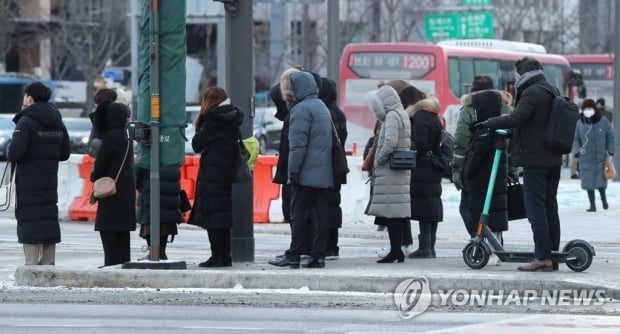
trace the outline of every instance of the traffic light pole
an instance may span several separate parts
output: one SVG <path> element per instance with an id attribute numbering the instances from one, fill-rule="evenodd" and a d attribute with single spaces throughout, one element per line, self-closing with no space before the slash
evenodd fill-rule
<path id="1" fill-rule="evenodd" d="M 254 89 L 253 53 L 252 44 L 252 1 L 237 1 L 233 0 L 225 5 L 226 11 L 226 73 L 226 88 L 233 104 L 240 108 L 245 114 L 241 130 L 243 138 L 251 137 L 253 131 L 252 120 L 254 116 L 254 105 L 253 101 Z M 233 184 L 233 227 L 231 233 L 231 257 L 234 262 L 254 262 L 255 243 L 253 235 L 253 180 Z"/>

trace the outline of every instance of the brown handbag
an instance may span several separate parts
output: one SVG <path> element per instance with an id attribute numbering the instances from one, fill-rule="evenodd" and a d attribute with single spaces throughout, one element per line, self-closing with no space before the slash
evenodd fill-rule
<path id="1" fill-rule="evenodd" d="M 98 179 L 94 182 L 93 193 L 93 198 L 99 199 L 106 198 L 115 195 L 117 191 L 116 188 L 116 183 L 119 177 L 125 162 L 127 158 L 130 142 L 128 141 L 127 147 L 124 158 L 120 167 L 114 179 L 110 177 L 102 177 Z"/>
<path id="2" fill-rule="evenodd" d="M 604 177 L 609 180 L 614 179 L 616 176 L 616 171 L 615 167 L 613 163 L 612 156 L 607 153 L 607 156 L 605 160 Z"/>

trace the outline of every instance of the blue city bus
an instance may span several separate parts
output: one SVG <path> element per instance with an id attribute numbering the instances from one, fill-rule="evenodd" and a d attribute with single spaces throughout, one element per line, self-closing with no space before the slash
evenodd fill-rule
<path id="1" fill-rule="evenodd" d="M 23 102 L 24 91 L 24 87 L 31 82 L 36 81 L 36 79 L 15 73 L 4 73 L 0 75 L 0 114 L 15 114 L 20 110 Z M 54 85 L 52 80 L 40 80 L 45 84 L 54 92 Z M 51 100 L 53 103 L 53 94 Z"/>

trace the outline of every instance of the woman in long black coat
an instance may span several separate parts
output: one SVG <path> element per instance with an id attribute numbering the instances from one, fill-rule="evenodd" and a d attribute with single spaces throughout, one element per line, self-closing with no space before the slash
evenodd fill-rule
<path id="1" fill-rule="evenodd" d="M 201 110 L 195 121 L 196 132 L 192 140 L 192 146 L 195 152 L 201 154 L 196 189 L 194 205 L 191 212 L 188 223 L 207 229 L 211 248 L 211 257 L 206 261 L 199 264 L 200 267 L 223 267 L 232 265 L 230 253 L 230 238 L 233 221 L 232 212 L 232 182 L 235 160 L 239 154 L 238 139 L 240 128 L 244 115 L 238 108 L 230 104 L 227 92 L 221 87 L 211 87 L 206 89 L 203 96 Z"/>
<path id="2" fill-rule="evenodd" d="M 430 157 L 439 147 L 442 127 L 438 116 L 439 108 L 439 101 L 434 97 L 428 97 L 407 108 L 406 112 L 410 115 L 411 125 L 411 141 L 417 152 L 416 157 L 416 166 L 412 171 L 410 188 L 411 196 L 411 219 L 419 221 L 420 234 L 418 235 L 419 249 L 410 254 L 408 258 L 431 258 L 436 257 L 434 247 L 438 222 L 443 221 L 443 206 L 441 198 L 442 190 L 442 172 L 433 166 Z"/>
<path id="3" fill-rule="evenodd" d="M 135 209 L 136 201 L 133 146 L 127 135 L 126 127 L 129 113 L 126 105 L 115 102 L 107 101 L 102 103 L 102 109 L 95 116 L 93 121 L 98 133 L 102 134 L 101 143 L 90 178 L 92 182 L 102 177 L 108 177 L 115 178 L 120 168 L 120 172 L 116 185 L 116 194 L 106 198 L 98 199 L 98 205 L 95 224 L 95 230 L 100 232 L 104 253 L 104 266 L 124 263 L 130 261 L 130 231 L 136 230 L 136 214 Z"/>
<path id="4" fill-rule="evenodd" d="M 340 206 L 341 202 L 341 184 L 335 184 L 334 187 L 329 189 L 328 198 L 329 217 L 327 250 L 326 257 L 333 260 L 339 256 L 339 249 L 338 242 L 339 236 L 338 229 L 342 227 L 342 211 Z M 344 150 L 345 143 L 347 138 L 346 117 L 343 111 L 338 107 L 337 100 L 337 94 L 336 83 L 332 80 L 325 77 L 321 77 L 322 84 L 319 90 L 318 96 L 325 104 L 329 110 L 331 115 L 332 121 L 341 144 Z"/>

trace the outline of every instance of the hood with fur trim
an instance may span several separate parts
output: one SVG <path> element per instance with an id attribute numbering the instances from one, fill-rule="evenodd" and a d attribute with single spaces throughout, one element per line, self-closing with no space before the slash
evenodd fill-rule
<path id="1" fill-rule="evenodd" d="M 440 110 L 439 100 L 434 96 L 430 96 L 426 98 L 419 101 L 413 105 L 409 106 L 406 111 L 409 117 L 413 116 L 413 114 L 419 110 L 426 110 L 426 111 L 438 114 Z"/>
<path id="2" fill-rule="evenodd" d="M 467 106 L 471 105 L 473 100 L 473 96 L 477 94 L 478 93 L 484 92 L 485 90 L 481 91 L 473 92 L 472 93 L 466 94 L 461 97 L 461 102 L 462 106 Z M 505 91 L 495 90 L 498 94 L 499 93 L 502 99 L 502 103 L 504 103 L 510 105 L 512 101 L 512 96 L 509 92 Z"/>
<path id="3" fill-rule="evenodd" d="M 403 109 L 403 107 L 399 97 L 395 89 L 388 85 L 384 85 L 378 89 L 369 93 L 368 96 L 368 100 L 370 108 L 381 122 L 385 121 L 385 118 L 388 111 L 392 110 Z"/>
<path id="4" fill-rule="evenodd" d="M 300 70 L 296 68 L 289 68 L 281 75 L 280 80 L 280 90 L 282 99 L 286 102 L 291 103 L 295 103 L 295 96 L 291 89 L 290 78 L 291 73 L 300 72 Z"/>

